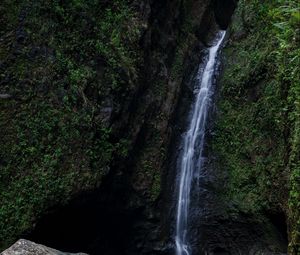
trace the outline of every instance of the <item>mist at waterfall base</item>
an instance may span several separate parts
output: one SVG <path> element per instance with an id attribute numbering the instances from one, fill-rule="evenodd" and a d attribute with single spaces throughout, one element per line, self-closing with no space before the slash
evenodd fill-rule
<path id="1" fill-rule="evenodd" d="M 213 44 L 208 50 L 208 57 L 207 62 L 199 66 L 196 76 L 195 86 L 194 90 L 195 98 L 194 102 L 191 108 L 190 117 L 187 131 L 183 134 L 182 143 L 183 149 L 179 157 L 177 169 L 178 181 L 177 193 L 176 224 L 175 235 L 176 255 L 192 255 L 193 249 L 189 242 L 190 216 L 190 210 L 193 206 L 191 203 L 191 196 L 195 196 L 200 188 L 199 181 L 202 173 L 201 169 L 205 160 L 203 156 L 207 118 L 212 101 L 212 96 L 214 91 L 213 82 L 218 64 L 218 54 L 226 33 L 225 31 L 219 31 Z"/>

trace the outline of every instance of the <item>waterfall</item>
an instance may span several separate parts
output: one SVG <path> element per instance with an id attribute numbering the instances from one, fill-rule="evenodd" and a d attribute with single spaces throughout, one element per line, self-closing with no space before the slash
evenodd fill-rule
<path id="1" fill-rule="evenodd" d="M 179 172 L 178 195 L 177 205 L 175 243 L 176 241 L 176 255 L 191 255 L 191 250 L 188 241 L 188 225 L 190 196 L 193 177 L 197 173 L 201 172 L 202 158 L 202 154 L 204 145 L 205 131 L 209 105 L 212 94 L 212 84 L 217 62 L 217 58 L 219 49 L 225 36 L 225 31 L 221 31 L 218 35 L 214 46 L 209 48 L 208 60 L 203 71 L 200 67 L 197 74 L 198 89 L 196 93 L 196 99 L 192 108 L 192 111 L 188 129 L 183 138 L 183 153 L 181 154 L 178 168 Z"/>

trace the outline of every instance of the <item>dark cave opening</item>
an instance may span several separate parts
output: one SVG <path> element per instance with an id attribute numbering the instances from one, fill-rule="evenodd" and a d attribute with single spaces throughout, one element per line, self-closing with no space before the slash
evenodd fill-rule
<path id="1" fill-rule="evenodd" d="M 139 211 L 123 211 L 119 208 L 116 208 L 114 203 L 110 204 L 102 201 L 99 192 L 93 192 L 93 193 L 81 195 L 72 201 L 66 206 L 60 208 L 56 208 L 40 219 L 32 233 L 23 236 L 32 241 L 43 244 L 52 248 L 67 252 L 85 252 L 91 255 L 119 255 L 126 254 L 126 250 L 128 245 L 131 234 L 131 228 L 133 221 L 138 217 Z"/>
<path id="2" fill-rule="evenodd" d="M 287 245 L 288 242 L 288 238 L 287 223 L 287 219 L 285 213 L 282 211 L 279 211 L 275 212 L 268 212 L 266 215 L 273 225 L 282 239 Z"/>
<path id="3" fill-rule="evenodd" d="M 98 244 L 97 239 L 102 240 L 101 245 L 105 246 L 110 246 L 110 242 L 109 237 L 113 234 L 111 230 L 118 226 L 117 220 L 122 217 L 115 217 L 115 221 L 109 218 L 107 214 L 96 205 L 98 204 L 93 204 L 86 200 L 74 205 L 70 205 L 55 212 L 50 213 L 40 220 L 32 234 L 29 235 L 28 239 L 63 251 L 74 252 L 82 251 L 83 252 L 90 252 L 97 249 Z M 123 232 L 119 229 L 116 233 L 115 239 L 118 239 L 118 233 Z M 123 229 L 120 225 L 119 228 Z"/>

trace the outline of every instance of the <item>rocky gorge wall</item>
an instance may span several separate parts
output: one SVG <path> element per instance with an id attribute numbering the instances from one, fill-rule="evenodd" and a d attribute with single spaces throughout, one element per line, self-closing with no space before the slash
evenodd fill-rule
<path id="1" fill-rule="evenodd" d="M 0 124 L 1 143 L 0 166 L 0 247 L 5 248 L 20 236 L 25 236 L 56 248 L 96 253 L 101 250 L 109 254 L 160 254 L 169 237 L 163 214 L 166 205 L 162 203 L 167 152 L 172 131 L 170 127 L 185 78 L 189 76 L 201 57 L 201 50 L 217 29 L 217 22 L 223 28 L 227 26 L 235 5 L 233 1 L 186 0 L 168 1 L 107 1 L 103 0 L 85 1 L 13 1 L 3 0 L 0 6 L 1 39 L 0 43 L 1 69 L 0 98 L 1 115 Z"/>
<path id="2" fill-rule="evenodd" d="M 99 254 L 171 254 L 172 214 L 171 197 L 174 171 L 170 158 L 176 144 L 176 136 L 183 132 L 185 115 L 192 96 L 189 80 L 204 55 L 203 49 L 209 45 L 218 26 L 225 30 L 237 3 L 232 0 L 142 0 L 43 1 L 37 0 L 3 0 L 0 5 L 0 145 L 0 247 L 4 249 L 21 236 L 61 250 Z M 205 220 L 198 223 L 202 231 L 196 238 L 203 248 L 201 252 L 240 254 L 259 252 L 275 254 L 284 252 L 289 241 L 289 254 L 299 254 L 299 98 L 299 19 L 296 1 L 241 1 L 227 34 L 228 44 L 224 51 L 224 61 L 217 104 L 210 128 L 207 149 L 209 157 L 207 170 L 209 178 L 204 185 L 214 194 L 204 197 Z"/>
<path id="3" fill-rule="evenodd" d="M 299 73 L 299 6 L 296 1 L 239 1 L 239 5 L 229 30 L 229 40 L 224 52 L 223 74 L 220 83 L 221 87 L 219 95 L 215 128 L 211 143 L 211 150 L 215 153 L 219 163 L 218 169 L 225 174 L 225 184 L 221 189 L 223 199 L 230 202 L 233 213 L 251 215 L 265 226 L 271 222 L 283 235 L 288 235 L 289 249 L 289 254 L 299 254 L 299 229 L 299 196 L 300 192 L 299 177 L 299 119 L 299 91 L 300 87 Z M 273 234 L 269 233 L 270 239 Z"/>

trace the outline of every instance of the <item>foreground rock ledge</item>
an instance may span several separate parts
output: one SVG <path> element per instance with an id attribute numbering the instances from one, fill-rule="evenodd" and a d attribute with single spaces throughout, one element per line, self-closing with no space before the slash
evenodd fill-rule
<path id="1" fill-rule="evenodd" d="M 63 252 L 47 247 L 43 245 L 37 244 L 28 240 L 20 239 L 14 244 L 9 248 L 1 253 L 0 255 L 75 255 L 74 253 L 67 253 Z M 87 255 L 88 254 L 82 253 L 76 253 L 76 255 Z"/>

